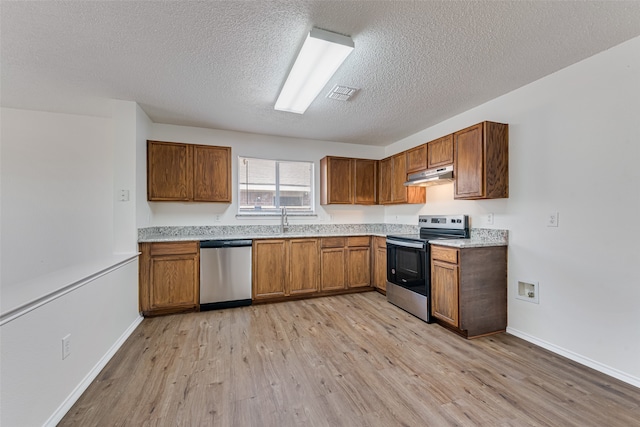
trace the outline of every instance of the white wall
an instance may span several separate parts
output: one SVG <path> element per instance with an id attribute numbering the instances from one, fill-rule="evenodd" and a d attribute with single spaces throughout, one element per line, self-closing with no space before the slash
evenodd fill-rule
<path id="1" fill-rule="evenodd" d="M 327 155 L 378 159 L 384 156 L 384 147 L 378 147 L 322 141 L 314 141 L 237 132 L 159 124 L 152 124 L 149 139 L 198 144 L 228 146 L 232 147 L 232 178 L 233 200 L 232 204 L 208 203 L 187 203 L 147 202 L 145 198 L 139 201 L 143 209 L 149 209 L 149 220 L 139 218 L 139 224 L 145 223 L 156 226 L 173 225 L 190 225 L 275 224 L 279 223 L 279 218 L 237 219 L 237 156 L 255 157 L 280 160 L 315 161 L 315 190 L 319 190 L 320 169 L 319 164 L 320 159 Z M 290 223 L 381 223 L 384 218 L 384 208 L 380 206 L 320 206 L 318 192 L 315 193 L 316 218 L 290 218 Z M 146 170 L 138 162 L 138 182 L 147 178 L 142 176 Z M 216 215 L 220 215 L 220 221 L 215 221 Z"/>
<path id="2" fill-rule="evenodd" d="M 421 207 L 399 206 L 385 209 L 386 222 L 412 222 L 416 214 L 469 213 L 474 227 L 509 229 L 509 331 L 586 364 L 640 386 L 640 247 L 637 242 L 640 234 L 640 138 L 640 38 L 636 38 L 423 131 L 386 148 L 387 156 L 485 120 L 508 123 L 510 127 L 510 198 L 502 200 L 474 201 L 453 201 L 453 184 L 428 188 L 426 205 Z M 518 280 L 539 282 L 539 305 L 516 300 L 514 296 Z M 558 211 L 559 228 L 545 226 L 546 214 Z M 494 212 L 495 223 L 487 226 L 484 213 Z"/>
<path id="3" fill-rule="evenodd" d="M 54 424 L 65 412 L 140 321 L 137 305 L 137 241 L 135 192 L 129 202 L 116 201 L 116 189 L 136 189 L 136 103 L 115 101 L 110 104 L 113 117 L 96 117 L 2 108 L 1 174 L 2 195 L 1 216 L 2 278 L 0 289 L 2 300 L 0 387 L 0 424 L 10 426 Z M 71 333 L 71 355 L 62 360 L 62 338 Z M 5 316 L 7 308 L 14 308 L 24 303 L 28 308 L 16 316 Z M 43 300 L 33 304 L 36 299 L 48 296 Z M 132 260 L 119 264 L 132 256 Z"/>
<path id="4" fill-rule="evenodd" d="M 2 240 L 2 288 L 78 263 L 106 256 L 111 253 L 113 242 L 113 152 L 111 119 L 11 109 L 4 108 L 2 112 Z"/>

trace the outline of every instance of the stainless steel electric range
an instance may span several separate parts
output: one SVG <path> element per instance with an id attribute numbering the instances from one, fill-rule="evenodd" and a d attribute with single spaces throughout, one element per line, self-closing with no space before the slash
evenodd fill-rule
<path id="1" fill-rule="evenodd" d="M 402 235 L 389 235 L 386 240 L 387 252 L 387 285 L 386 289 L 388 301 L 430 324 L 431 320 L 430 275 L 430 249 L 429 242 L 445 239 L 460 239 L 469 237 L 469 215 L 444 215 L 440 216 L 422 215 L 419 218 L 420 234 Z"/>

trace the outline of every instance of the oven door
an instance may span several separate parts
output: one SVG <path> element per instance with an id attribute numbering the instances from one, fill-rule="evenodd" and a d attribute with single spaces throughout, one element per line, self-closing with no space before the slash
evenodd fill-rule
<path id="1" fill-rule="evenodd" d="M 428 265 L 428 246 L 426 242 L 412 241 L 403 241 L 390 238 L 387 238 L 387 281 L 426 297 L 428 294 L 429 274 Z"/>

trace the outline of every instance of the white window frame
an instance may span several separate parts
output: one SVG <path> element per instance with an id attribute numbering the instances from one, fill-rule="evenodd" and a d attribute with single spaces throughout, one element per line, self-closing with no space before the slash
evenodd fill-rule
<path id="1" fill-rule="evenodd" d="M 281 216 L 282 212 L 282 208 L 280 198 L 280 163 L 302 163 L 310 165 L 310 181 L 309 185 L 310 191 L 310 209 L 303 211 L 292 209 L 287 209 L 287 216 L 316 216 L 315 201 L 315 162 L 306 160 L 281 160 L 256 157 L 242 156 L 238 155 L 236 164 L 238 169 L 237 174 L 238 185 L 237 194 L 238 198 L 237 217 L 250 217 Z M 264 210 L 255 210 L 241 209 L 242 203 L 241 191 L 242 191 L 240 162 L 244 159 L 249 159 L 270 161 L 275 163 L 276 167 L 275 174 L 275 208 Z"/>

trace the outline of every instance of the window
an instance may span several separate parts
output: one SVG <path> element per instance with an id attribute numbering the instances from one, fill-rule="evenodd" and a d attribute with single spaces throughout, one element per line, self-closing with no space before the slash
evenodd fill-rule
<path id="1" fill-rule="evenodd" d="M 238 214 L 280 214 L 282 207 L 286 207 L 288 215 L 305 214 L 314 214 L 313 177 L 313 162 L 297 161 L 280 161 L 254 158 L 238 157 L 238 173 L 239 203 Z"/>

